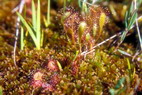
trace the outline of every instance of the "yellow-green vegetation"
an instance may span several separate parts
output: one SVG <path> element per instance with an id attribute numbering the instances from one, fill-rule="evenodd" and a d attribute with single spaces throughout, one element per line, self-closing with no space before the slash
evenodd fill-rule
<path id="1" fill-rule="evenodd" d="M 135 0 L 131 1 L 127 0 L 78 0 L 78 2 L 74 0 L 26 0 L 24 10 L 22 14 L 18 13 L 13 13 L 11 12 L 16 6 L 21 1 L 17 0 L 0 0 L 0 95 L 51 95 L 49 94 L 58 95 L 142 95 L 142 65 L 141 42 L 141 36 L 139 32 L 141 31 L 140 25 L 141 19 L 141 12 L 142 8 L 140 6 L 142 0 Z M 15 34 L 15 26 L 17 17 L 20 17 L 21 21 L 20 28 L 19 26 L 20 32 L 16 54 L 15 58 L 16 66 L 13 60 L 13 49 Z M 137 39 L 136 43 L 133 41 Z"/>

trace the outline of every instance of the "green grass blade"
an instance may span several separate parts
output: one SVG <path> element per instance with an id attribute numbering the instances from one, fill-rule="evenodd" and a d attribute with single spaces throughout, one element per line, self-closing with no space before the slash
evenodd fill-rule
<path id="1" fill-rule="evenodd" d="M 132 16 L 130 20 L 130 22 L 128 26 L 128 29 L 129 31 L 135 22 L 137 18 L 138 14 L 135 12 Z"/>
<path id="2" fill-rule="evenodd" d="M 41 37 L 41 33 L 40 24 L 41 23 L 40 20 L 40 0 L 38 0 L 37 13 L 37 27 L 36 34 L 38 46 L 38 49 L 40 49 L 40 44 L 41 46 L 40 42 L 41 44 L 41 39 L 40 41 Z"/>
<path id="3" fill-rule="evenodd" d="M 65 14 L 66 4 L 66 0 L 64 0 L 64 4 L 63 11 Z"/>
<path id="4" fill-rule="evenodd" d="M 139 8 L 142 3 L 142 0 L 137 0 L 137 7 Z"/>
<path id="5" fill-rule="evenodd" d="M 122 54 L 128 56 L 132 56 L 130 54 L 122 50 L 118 49 L 118 53 L 119 52 Z"/>
<path id="6" fill-rule="evenodd" d="M 1 85 L 0 88 L 0 95 L 3 95 L 3 89 Z"/>
<path id="7" fill-rule="evenodd" d="M 78 0 L 78 4 L 80 8 L 82 7 L 81 2 L 81 0 Z"/>
<path id="8" fill-rule="evenodd" d="M 42 48 L 43 44 L 44 36 L 44 32 L 42 30 L 41 32 L 41 43 L 40 45 Z"/>
<path id="9" fill-rule="evenodd" d="M 138 34 L 140 43 L 140 47 L 142 48 L 142 38 L 140 34 Z"/>
<path id="10" fill-rule="evenodd" d="M 34 30 L 35 32 L 36 30 L 36 12 L 34 0 L 32 0 L 32 22 Z"/>
<path id="11" fill-rule="evenodd" d="M 126 31 L 124 31 L 121 37 L 120 41 L 123 42 L 125 38 L 127 33 L 128 33 L 127 29 Z"/>
<path id="12" fill-rule="evenodd" d="M 132 2 L 128 11 L 128 17 L 130 17 L 130 15 L 132 12 L 134 8 L 133 2 Z"/>
<path id="13" fill-rule="evenodd" d="M 27 29 L 30 34 L 30 35 L 32 38 L 37 48 L 37 42 L 36 44 L 37 40 L 35 34 L 34 34 L 32 29 L 25 20 L 18 12 L 17 14 L 20 18 L 20 19 L 23 24 Z"/>
<path id="14" fill-rule="evenodd" d="M 125 20 L 124 18 L 125 28 L 129 27 L 128 26 L 128 21 L 127 23 L 128 19 L 128 10 L 125 14 Z"/>
<path id="15" fill-rule="evenodd" d="M 20 47 L 22 51 L 24 47 L 24 30 L 22 26 L 21 28 L 21 33 L 20 42 L 21 46 Z"/>
<path id="16" fill-rule="evenodd" d="M 48 9 L 47 16 L 47 26 L 46 26 L 47 28 L 50 23 L 50 0 L 48 0 L 48 7 L 47 11 Z"/>

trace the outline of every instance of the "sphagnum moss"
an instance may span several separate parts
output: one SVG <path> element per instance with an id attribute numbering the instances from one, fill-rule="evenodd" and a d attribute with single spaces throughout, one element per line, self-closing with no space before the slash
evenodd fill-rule
<path id="1" fill-rule="evenodd" d="M 121 58 L 115 55 L 112 55 L 103 51 L 98 49 L 96 53 L 100 53 L 98 54 L 100 55 L 96 54 L 93 58 L 89 59 L 85 59 L 79 62 L 78 63 L 78 68 L 77 72 L 73 73 L 71 71 L 75 69 L 71 69 L 72 64 L 71 63 L 67 63 L 67 64 L 63 69 L 63 71 L 55 71 L 55 78 L 53 77 L 54 73 L 49 70 L 46 66 L 47 66 L 48 62 L 50 62 L 50 57 L 57 54 L 54 52 L 43 49 L 40 52 L 36 50 L 30 51 L 30 53 L 26 53 L 29 51 L 24 51 L 20 53 L 18 57 L 19 61 L 18 63 L 19 69 L 16 69 L 13 63 L 11 58 L 8 58 L 2 63 L 6 65 L 1 65 L 1 70 L 3 70 L 1 77 L 1 84 L 4 88 L 3 93 L 8 94 L 10 94 L 31 93 L 33 87 L 32 80 L 35 73 L 41 70 L 44 74 L 43 82 L 48 84 L 42 86 L 44 88 L 47 86 L 46 90 L 35 89 L 35 93 L 39 93 L 39 91 L 42 93 L 47 94 L 51 92 L 55 94 L 70 94 L 68 93 L 77 94 L 94 94 L 109 93 L 108 89 L 113 87 L 119 78 L 128 75 L 127 68 L 127 62 L 125 58 Z M 63 62 L 64 57 L 61 57 L 59 60 L 63 60 L 59 63 Z M 51 84 L 55 84 L 54 83 L 56 84 L 52 87 Z M 57 75 L 59 77 L 56 77 L 56 73 Z M 106 56 L 110 56 L 106 58 Z M 56 60 L 58 60 L 58 59 L 57 57 Z M 59 81 L 56 80 L 59 79 Z M 36 57 L 39 56 L 41 57 Z M 8 68 L 6 67 L 9 66 Z"/>
<path id="2" fill-rule="evenodd" d="M 80 16 L 79 12 L 71 8 L 65 9 L 66 16 L 64 16 L 62 24 L 64 24 L 64 30 L 62 33 L 63 28 L 57 29 L 60 25 L 57 27 L 52 26 L 50 30 L 51 34 L 47 34 L 47 43 L 47 47 L 43 48 L 40 50 L 34 50 L 36 49 L 31 50 L 32 47 L 26 48 L 22 51 L 18 50 L 16 58 L 18 68 L 15 67 L 11 56 L 13 47 L 7 43 L 12 42 L 5 36 L 0 35 L 2 38 L 0 41 L 0 56 L 1 54 L 0 63 L 0 87 L 3 87 L 2 91 L 4 95 L 31 95 L 29 94 L 38 95 L 45 95 L 52 94 L 59 95 L 64 94 L 71 95 L 102 95 L 100 94 L 109 95 L 110 88 L 112 92 L 119 89 L 125 88 L 121 94 L 129 93 L 134 93 L 141 94 L 142 90 L 141 88 L 142 78 L 142 72 L 141 74 L 142 68 L 142 62 L 137 60 L 131 61 L 131 57 L 124 56 L 118 52 L 114 52 L 115 46 L 112 47 L 108 50 L 106 45 L 104 45 L 95 50 L 96 51 L 87 55 L 80 56 L 79 54 L 87 49 L 90 50 L 92 46 L 101 41 L 109 36 L 107 31 L 101 27 L 105 26 L 105 23 L 100 24 L 99 20 L 101 15 L 101 21 L 107 18 L 103 15 L 107 15 L 101 7 L 94 8 L 93 6 L 89 8 L 90 13 L 85 18 Z M 125 50 L 129 53 L 133 55 L 135 50 L 136 49 L 127 43 L 122 45 L 121 50 Z M 85 22 L 85 27 L 87 27 L 83 33 L 81 30 L 80 34 L 78 33 L 80 25 L 82 21 Z M 112 22 L 109 26 L 114 26 L 113 31 L 118 27 Z M 63 70 L 59 70 L 57 63 L 58 62 L 60 63 Z M 101 32 L 101 36 L 97 37 L 97 31 Z M 137 55 L 139 56 L 135 57 L 141 59 L 141 55 Z M 73 28 L 65 26 L 77 26 Z M 73 29 L 73 31 L 69 31 L 68 28 Z M 7 42 L 3 43 L 6 38 Z M 125 78 L 122 83 L 120 81 Z M 123 86 L 117 85 L 121 83 Z M 43 29 L 44 32 L 48 29 Z M 82 45 L 79 48 L 79 43 Z M 8 27 L 10 25 L 4 24 Z M 5 33 L 6 28 L 3 29 Z M 69 32 L 74 32 L 74 36 L 72 33 Z M 117 18 L 120 20 L 123 18 Z M 75 21 L 74 19 L 78 19 Z M 112 30 L 112 28 L 108 27 Z M 82 15 L 85 16 L 85 14 Z"/>

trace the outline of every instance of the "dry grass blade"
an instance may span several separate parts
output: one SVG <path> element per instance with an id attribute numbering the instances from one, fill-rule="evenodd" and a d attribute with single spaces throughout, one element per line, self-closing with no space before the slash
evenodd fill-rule
<path id="1" fill-rule="evenodd" d="M 16 34 L 14 46 L 13 55 L 14 63 L 17 68 L 16 59 L 16 54 L 17 44 L 19 33 L 20 19 L 20 17 L 17 18 L 16 29 Z M 25 1 L 26 0 L 21 0 L 20 4 L 19 5 L 19 13 L 22 13 L 24 7 Z"/>

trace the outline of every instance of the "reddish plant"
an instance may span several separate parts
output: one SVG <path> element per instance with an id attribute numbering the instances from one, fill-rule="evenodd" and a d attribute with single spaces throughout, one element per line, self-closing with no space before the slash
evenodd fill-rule
<path id="1" fill-rule="evenodd" d="M 47 83 L 44 83 L 42 84 L 43 92 L 46 91 L 54 91 L 54 87 L 52 85 Z"/>
<path id="2" fill-rule="evenodd" d="M 54 71 L 55 72 L 59 71 L 58 64 L 57 66 L 57 61 L 55 60 L 49 60 L 47 66 L 47 67 L 50 71 Z"/>
<path id="3" fill-rule="evenodd" d="M 35 73 L 34 72 L 33 77 L 31 83 L 31 84 L 33 87 L 34 88 L 38 88 L 42 86 L 43 82 L 43 75 L 45 75 L 41 72 L 39 71 Z"/>
<path id="4" fill-rule="evenodd" d="M 71 7 L 67 8 L 65 13 L 64 16 L 65 14 L 63 25 L 65 33 L 66 32 L 72 43 L 72 44 L 76 44 L 74 43 L 77 42 L 77 36 L 78 26 L 80 22 L 80 17 L 78 12 L 76 11 Z"/>
<path id="5" fill-rule="evenodd" d="M 31 0 L 25 0 L 26 4 L 30 6 L 31 2 Z"/>
<path id="6" fill-rule="evenodd" d="M 79 12 L 76 11 L 72 8 L 71 7 L 67 8 L 64 14 L 63 19 L 63 24 L 64 30 L 67 35 L 69 38 L 70 41 L 74 46 L 75 44 L 77 48 L 78 46 L 81 53 L 84 49 L 89 50 L 87 49 L 92 49 L 92 45 L 93 47 L 100 38 L 101 40 L 101 36 L 103 33 L 103 28 L 107 21 L 107 11 L 103 8 L 99 6 L 95 7 L 91 7 L 89 8 L 89 12 L 84 15 L 80 15 Z"/>
<path id="7" fill-rule="evenodd" d="M 74 76 L 75 75 L 78 73 L 78 66 L 77 61 L 73 61 L 71 65 L 71 72 Z"/>
<path id="8" fill-rule="evenodd" d="M 40 80 L 33 80 L 35 81 L 31 81 L 33 82 L 31 83 L 33 88 L 38 88 L 42 86 L 43 82 Z"/>
<path id="9" fill-rule="evenodd" d="M 52 86 L 56 86 L 60 81 L 59 75 L 56 73 L 52 75 L 49 82 Z"/>

